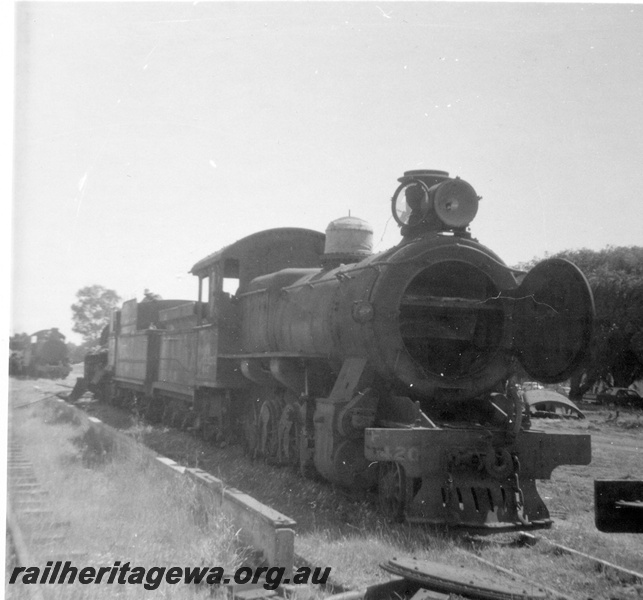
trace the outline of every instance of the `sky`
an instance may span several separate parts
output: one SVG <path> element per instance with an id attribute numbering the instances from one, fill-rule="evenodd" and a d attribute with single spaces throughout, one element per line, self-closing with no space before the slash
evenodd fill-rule
<path id="1" fill-rule="evenodd" d="M 643 244 L 643 4 L 340 2 L 47 2 L 14 4 L 14 88 L 10 288 L 10 333 L 57 327 L 74 343 L 82 340 L 72 332 L 71 306 L 79 289 L 95 283 L 114 290 L 125 300 L 141 296 L 146 288 L 166 298 L 196 299 L 198 281 L 188 271 L 199 259 L 257 230 L 286 226 L 324 230 L 331 220 L 351 214 L 373 225 L 376 252 L 399 243 L 399 230 L 391 215 L 390 200 L 404 171 L 423 168 L 442 169 L 469 182 L 483 198 L 471 233 L 511 265 L 567 249 Z"/>

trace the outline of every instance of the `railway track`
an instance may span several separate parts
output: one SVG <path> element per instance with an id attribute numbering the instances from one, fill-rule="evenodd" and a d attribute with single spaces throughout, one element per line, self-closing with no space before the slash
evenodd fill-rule
<path id="1" fill-rule="evenodd" d="M 6 517 L 10 548 L 13 554 L 12 561 L 16 566 L 44 564 L 61 560 L 81 560 L 86 557 L 85 553 L 65 551 L 64 557 L 59 555 L 59 549 L 62 543 L 66 541 L 70 522 L 59 518 L 50 508 L 50 492 L 41 485 L 36 476 L 33 464 L 26 457 L 23 445 L 20 441 L 10 436 L 8 444 L 7 479 L 7 502 Z M 48 597 L 41 586 L 32 586 L 27 593 L 36 600 L 44 600 Z"/>
<path id="2" fill-rule="evenodd" d="M 22 559 L 21 553 L 29 552 L 28 548 L 37 548 L 38 558 L 49 560 L 56 557 L 56 549 L 60 542 L 66 538 L 69 521 L 59 519 L 50 508 L 50 492 L 42 487 L 36 477 L 32 463 L 25 456 L 22 444 L 14 439 L 10 439 L 8 447 L 8 467 L 7 471 L 8 489 L 8 503 L 7 511 L 11 534 L 14 539 L 18 556 Z"/>
<path id="3" fill-rule="evenodd" d="M 523 541 L 527 544 L 533 545 L 539 542 L 548 545 L 556 550 L 561 554 L 568 554 L 577 556 L 587 560 L 595 564 L 598 568 L 613 571 L 619 577 L 629 579 L 637 583 L 643 583 L 643 574 L 633 570 L 617 565 L 613 563 L 565 545 L 557 543 L 548 539 L 525 532 L 519 535 L 519 539 Z"/>

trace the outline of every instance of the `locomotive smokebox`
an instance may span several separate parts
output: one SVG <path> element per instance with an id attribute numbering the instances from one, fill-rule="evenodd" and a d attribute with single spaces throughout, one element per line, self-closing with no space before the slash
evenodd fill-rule
<path id="1" fill-rule="evenodd" d="M 373 240 L 373 227 L 365 221 L 355 217 L 349 216 L 340 218 L 331 222 L 326 229 L 326 237 L 324 253 L 322 260 L 325 267 L 331 268 L 340 264 L 349 264 L 358 262 L 372 254 Z"/>

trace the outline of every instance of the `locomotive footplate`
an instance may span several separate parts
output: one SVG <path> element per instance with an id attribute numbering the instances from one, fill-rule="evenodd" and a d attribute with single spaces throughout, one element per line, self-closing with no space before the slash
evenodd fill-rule
<path id="1" fill-rule="evenodd" d="M 484 532 L 546 528 L 552 524 L 549 513 L 536 488 L 535 479 L 549 479 L 554 468 L 564 464 L 587 465 L 591 459 L 590 435 L 583 435 L 529 431 L 520 432 L 513 440 L 500 430 L 413 427 L 405 429 L 368 428 L 365 433 L 365 458 L 379 463 L 379 491 L 381 508 L 391 517 L 416 522 L 462 527 Z"/>

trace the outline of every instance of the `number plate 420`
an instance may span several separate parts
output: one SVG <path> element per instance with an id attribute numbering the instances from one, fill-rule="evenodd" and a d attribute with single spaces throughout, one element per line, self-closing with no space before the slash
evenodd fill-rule
<path id="1" fill-rule="evenodd" d="M 408 462 L 415 463 L 419 461 L 419 449 L 415 447 L 395 446 L 385 446 L 376 450 L 377 458 L 378 460 L 385 461 Z"/>

